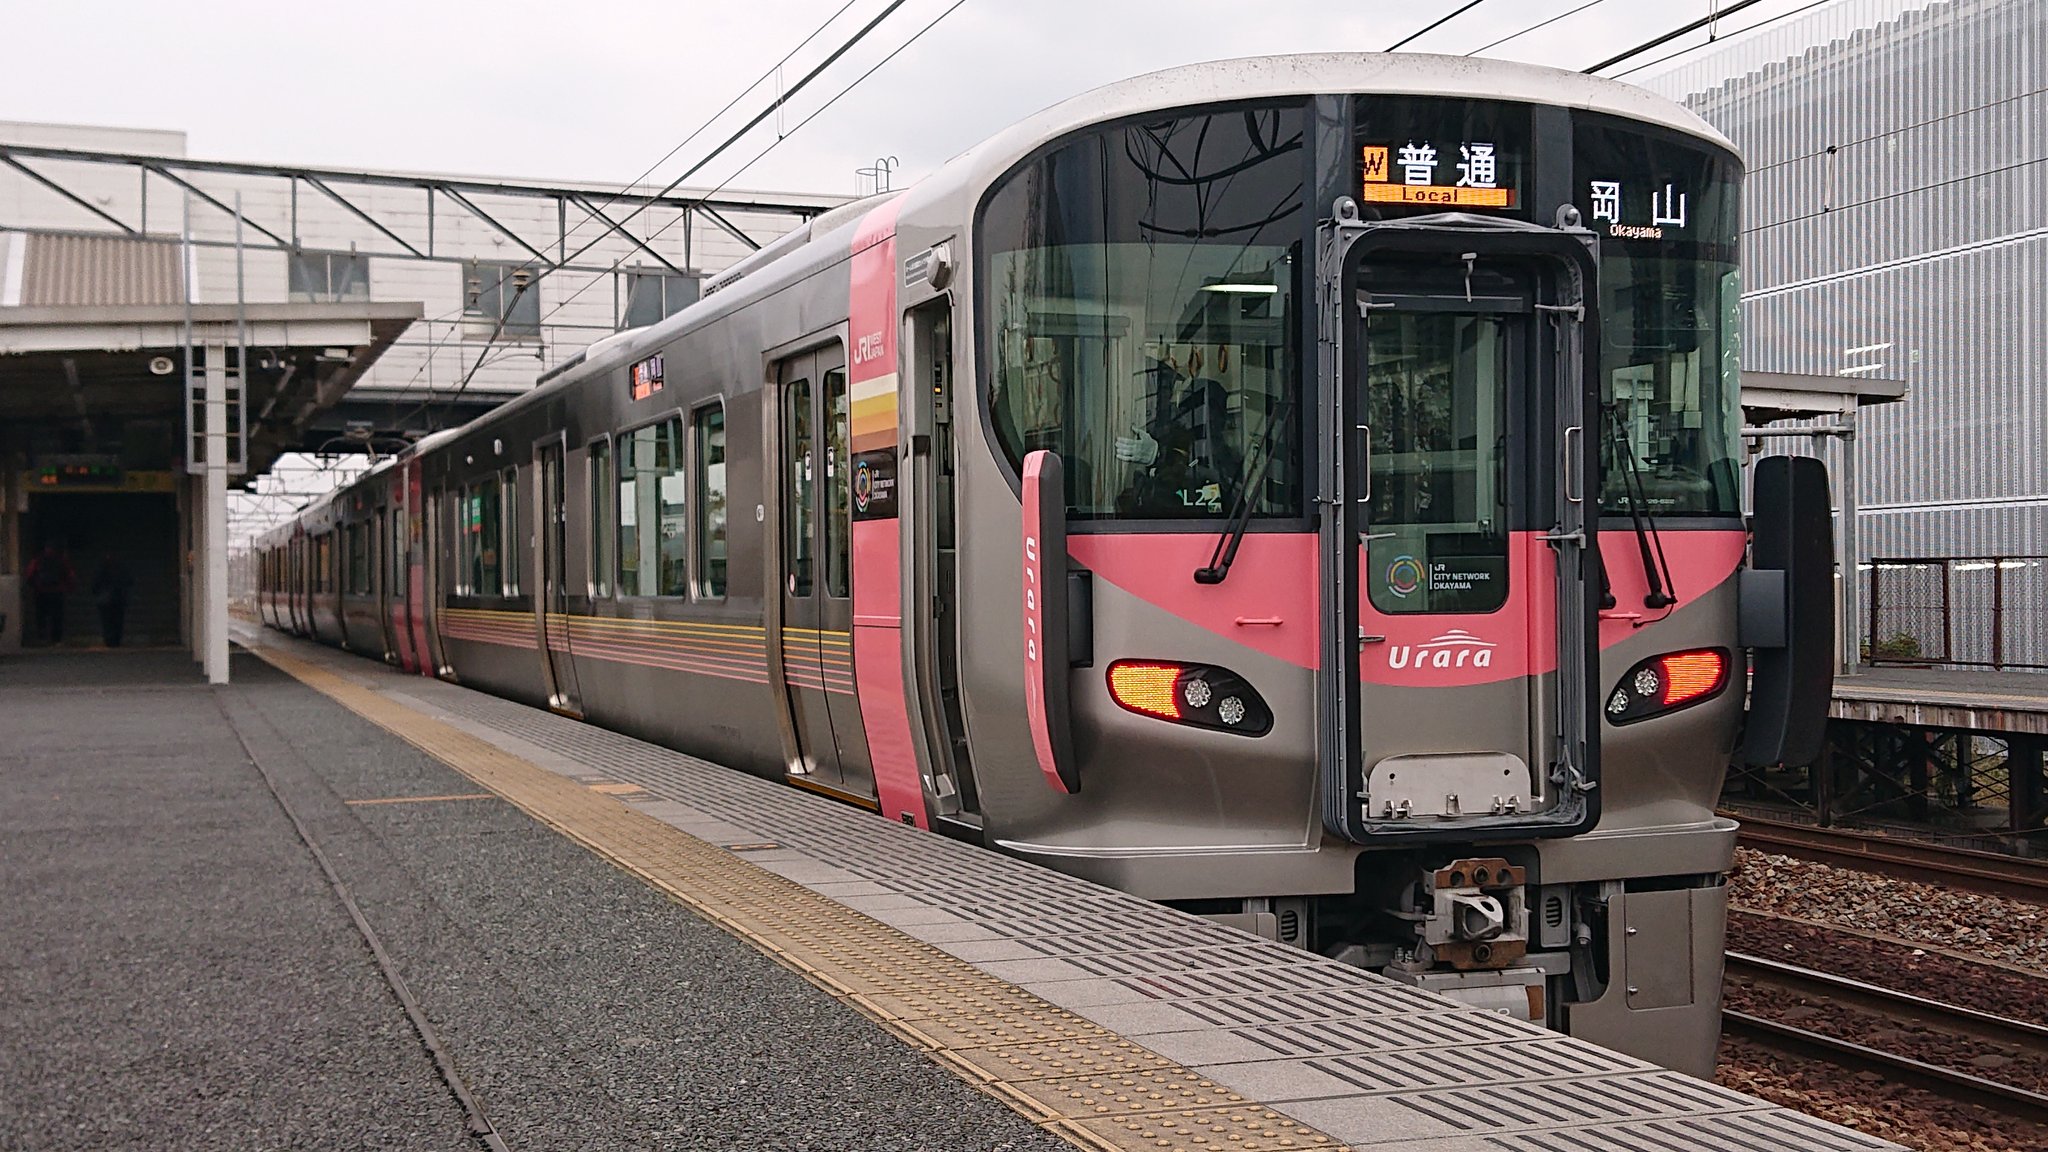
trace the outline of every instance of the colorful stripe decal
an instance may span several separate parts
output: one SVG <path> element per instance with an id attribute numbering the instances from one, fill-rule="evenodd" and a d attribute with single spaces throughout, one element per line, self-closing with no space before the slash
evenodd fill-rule
<path id="1" fill-rule="evenodd" d="M 902 618 L 903 580 L 900 527 L 891 503 L 889 513 L 855 520 L 852 525 L 854 656 L 863 673 L 858 699 L 882 814 L 922 828 L 930 825 L 908 715 Z M 855 453 L 898 449 L 898 355 L 897 270 L 894 231 L 900 196 L 865 216 L 856 231 L 851 257 L 849 390 L 852 403 L 851 450 Z"/>
<path id="2" fill-rule="evenodd" d="M 769 684 L 767 635 L 760 625 L 630 619 L 549 613 L 548 626 L 552 648 L 583 658 L 703 675 L 763 685 Z M 844 695 L 854 695 L 853 638 L 849 632 L 788 629 L 792 639 L 801 638 L 802 643 L 785 648 L 783 655 L 791 684 Z M 537 651 L 535 619 L 527 613 L 474 609 L 448 609 L 439 614 L 444 638 Z"/>

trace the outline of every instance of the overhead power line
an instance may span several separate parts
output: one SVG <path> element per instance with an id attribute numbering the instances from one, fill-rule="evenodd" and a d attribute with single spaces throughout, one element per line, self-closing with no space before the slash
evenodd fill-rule
<path id="1" fill-rule="evenodd" d="M 1833 2 L 1835 0 L 1813 0 L 1800 7 L 1770 16 L 1735 31 L 1721 34 L 1725 36 L 1740 35 L 1798 15 Z M 1702 43 L 1686 47 L 1615 74 L 1613 78 L 1620 79 L 1688 54 L 1713 45 L 1721 37 L 1716 37 Z"/>
<path id="2" fill-rule="evenodd" d="M 611 195 L 595 213 L 588 214 L 563 236 L 563 244 L 599 215 L 627 197 L 627 193 L 701 135 L 747 96 L 776 75 L 778 71 L 848 11 L 859 0 L 846 0 L 843 4 L 757 78 L 740 90 L 723 106 L 629 182 Z M 458 318 L 464 311 L 464 306 L 459 306 L 425 323 L 430 331 L 435 324 L 451 324 L 449 332 L 438 340 L 432 340 L 420 367 L 398 392 L 409 392 L 430 367 L 434 354 L 464 330 Z M 652 197 L 644 198 L 640 208 L 620 222 L 620 230 L 650 203 L 677 187 L 680 179 Z M 571 257 L 557 262 L 558 267 L 587 252 L 594 244 L 585 244 Z M 426 405 L 434 401 L 434 389 L 429 384 Z M 523 266 L 529 269 L 538 268 L 537 262 L 529 260 Z"/>
<path id="3" fill-rule="evenodd" d="M 1482 4 L 1486 0 L 1470 0 L 1468 2 L 1416 32 L 1404 38 L 1383 51 L 1388 52 L 1396 51 Z"/>
<path id="4" fill-rule="evenodd" d="M 752 158 L 703 195 L 707 198 L 716 194 L 765 157 L 784 141 L 794 135 L 921 38 L 963 5 L 967 0 L 954 0 L 951 4 L 916 33 L 873 65 L 822 105 L 770 143 Z M 542 317 L 542 322 L 570 304 L 597 280 L 593 278 Z M 648 235 L 648 241 L 658 237 L 675 224 L 672 219 L 668 224 Z M 621 257 L 608 271 L 615 271 L 622 265 L 625 258 Z"/>
<path id="5" fill-rule="evenodd" d="M 889 4 L 794 84 L 777 94 L 776 99 L 667 184 L 659 191 L 621 218 L 617 225 L 622 229 L 657 199 L 666 196 L 777 112 L 814 80 L 849 52 L 905 4 L 909 0 L 892 0 Z M 452 403 L 461 397 L 481 367 L 491 347 L 502 333 L 505 320 L 501 317 L 476 360 L 465 374 L 454 391 L 443 403 Z M 617 271 L 624 264 L 626 257 L 622 255 L 610 268 L 591 280 L 542 318 L 542 323 L 559 311 L 566 303 L 579 297 L 590 284 Z M 603 241 L 604 235 L 600 235 L 579 248 L 566 259 L 557 263 L 556 267 L 573 261 Z M 518 293 L 535 290 L 547 274 L 548 269 L 540 269 Z M 642 243 L 650 242 L 673 226 L 673 220 L 645 238 Z M 718 190 L 698 198 L 704 201 Z M 509 303 L 504 311 L 509 317 Z M 787 135 L 778 136 L 777 143 Z"/>
<path id="6" fill-rule="evenodd" d="M 1584 74 L 1594 74 L 1614 65 L 1626 61 L 1680 37 L 1733 15 L 1757 4 L 1763 0 L 1738 0 L 1719 11 L 1710 10 L 1709 14 L 1582 70 Z"/>
<path id="7" fill-rule="evenodd" d="M 1575 7 L 1526 27 L 1516 32 L 1464 53 L 1468 57 L 1473 56 L 1527 35 L 1605 2 L 1605 0 L 1588 0 Z"/>

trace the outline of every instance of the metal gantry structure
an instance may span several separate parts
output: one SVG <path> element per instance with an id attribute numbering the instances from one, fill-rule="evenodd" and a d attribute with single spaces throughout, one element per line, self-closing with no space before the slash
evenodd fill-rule
<path id="1" fill-rule="evenodd" d="M 764 243 L 731 218 L 734 214 L 761 213 L 807 219 L 824 209 L 799 197 L 729 193 L 704 198 L 681 189 L 667 194 L 593 184 L 563 185 L 195 159 L 0 143 L 0 163 L 109 227 L 133 238 L 147 236 L 152 186 L 191 197 L 231 217 L 235 208 L 207 184 L 232 176 L 253 201 L 267 182 L 285 207 L 282 219 L 247 219 L 250 247 L 287 251 L 332 248 L 331 240 L 308 245 L 302 229 L 301 199 L 316 196 L 337 205 L 366 230 L 350 250 L 365 256 L 461 263 L 475 258 L 474 249 L 452 250 L 442 242 L 450 213 L 477 221 L 508 240 L 539 269 L 607 273 L 619 267 L 614 260 L 583 259 L 607 236 L 629 244 L 633 254 L 675 275 L 692 274 L 695 225 L 699 220 L 755 251 Z M 508 224 L 478 201 L 498 197 L 545 201 L 552 207 L 556 227 L 544 236 Z M 673 229 L 634 228 L 635 218 L 662 211 L 681 214 L 680 264 L 646 238 L 646 233 Z M 103 205 L 98 198 L 106 173 L 123 171 L 136 182 L 133 217 Z M 411 211 L 399 212 L 362 194 L 367 189 L 400 190 L 418 195 Z M 194 245 L 231 248 L 234 241 L 197 235 Z M 584 227 L 595 224 L 599 231 L 592 239 L 579 239 Z"/>

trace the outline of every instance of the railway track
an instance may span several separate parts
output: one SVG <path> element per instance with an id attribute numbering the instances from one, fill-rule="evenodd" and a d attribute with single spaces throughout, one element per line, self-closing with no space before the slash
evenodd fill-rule
<path id="1" fill-rule="evenodd" d="M 1886 1079 L 2033 1123 L 2048 1124 L 2048 1095 L 1946 1066 L 1744 1012 L 1728 1010 L 1723 1013 L 1725 1031 L 1782 1052 L 1880 1075 Z M 2048 1058 L 2048 1026 L 2000 1016 L 1806 968 L 1730 951 L 1726 956 L 1727 972 L 1761 986 L 1826 997 L 1838 1004 L 1925 1025 L 1951 1034 L 1965 1036 Z"/>
<path id="2" fill-rule="evenodd" d="M 1738 840 L 1745 846 L 1832 865 L 2040 903 L 2048 903 L 2048 862 L 2031 858 L 1912 841 L 1848 829 L 1822 827 L 1743 817 Z"/>

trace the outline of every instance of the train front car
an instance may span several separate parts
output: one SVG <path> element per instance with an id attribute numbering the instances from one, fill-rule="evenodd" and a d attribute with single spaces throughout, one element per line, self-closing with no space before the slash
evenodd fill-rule
<path id="1" fill-rule="evenodd" d="M 1712 810 L 1742 716 L 1736 590 L 1746 548 L 1739 498 L 1737 210 L 1741 167 L 1728 142 L 1683 108 L 1615 82 L 1519 65 L 1413 56 L 1327 56 L 1228 61 L 1141 77 L 1059 105 L 974 151 L 894 205 L 909 451 L 901 509 L 936 552 L 911 577 L 913 643 L 941 817 L 1028 857 L 1697 1073 L 1713 1066 L 1731 826 Z"/>

